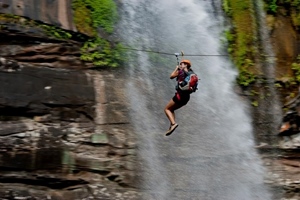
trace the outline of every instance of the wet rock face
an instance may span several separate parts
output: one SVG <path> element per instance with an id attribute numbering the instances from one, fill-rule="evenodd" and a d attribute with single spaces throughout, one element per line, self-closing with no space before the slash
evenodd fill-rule
<path id="1" fill-rule="evenodd" d="M 46 35 L 38 26 L 25 28 L 24 24 L 1 21 L 0 40 L 0 173 L 0 199 L 54 199 L 61 200 L 104 199 L 140 199 L 136 187 L 136 151 L 135 137 L 129 122 L 127 101 L 123 89 L 125 82 L 122 70 L 109 70 L 95 71 L 89 70 L 93 65 L 80 59 L 80 51 L 84 35 L 80 35 L 80 40 L 73 31 L 72 40 L 55 39 Z M 0 12 L 23 16 L 74 31 L 70 4 L 71 0 L 56 0 L 52 1 L 26 0 L 15 1 L 11 0 L 2 0 L 0 4 Z"/>
<path id="2" fill-rule="evenodd" d="M 300 117 L 297 112 L 290 112 L 285 115 L 282 121 L 282 122 L 278 135 L 280 137 L 290 137 L 290 138 L 296 135 L 300 132 Z M 297 147 L 296 145 L 295 147 Z"/>
<path id="3" fill-rule="evenodd" d="M 8 29 L 0 31 L 0 46 L 1 44 L 0 52 L 0 56 L 5 58 L 9 60 L 14 60 L 20 63 L 20 65 L 29 64 L 30 66 L 43 67 L 55 68 L 72 69 L 84 69 L 92 67 L 92 63 L 87 63 L 80 60 L 80 54 L 81 42 L 69 42 L 61 40 L 57 40 L 48 38 L 43 34 L 38 32 L 38 30 L 22 30 L 22 27 L 12 27 L 8 24 L 4 24 Z"/>
<path id="4" fill-rule="evenodd" d="M 16 199 L 20 198 L 39 199 L 137 199 L 138 195 L 135 188 L 135 161 L 136 157 L 134 136 L 128 120 L 126 98 L 122 88 L 125 82 L 121 72 L 117 70 L 100 72 L 87 70 L 74 70 L 59 68 L 47 68 L 42 65 L 32 65 L 28 62 L 20 62 L 1 57 L 0 62 L 0 195 L 1 199 Z"/>
<path id="5" fill-rule="evenodd" d="M 0 12 L 22 16 L 46 23 L 55 25 L 62 28 L 75 31 L 75 26 L 73 22 L 73 17 L 72 13 L 71 4 L 72 0 L 53 0 L 49 1 L 33 0 L 0 0 Z"/>
<path id="6" fill-rule="evenodd" d="M 300 126 L 299 103 L 299 99 L 295 97 L 295 101 L 289 105 L 290 112 L 288 112 L 284 115 L 281 123 L 278 129 L 277 135 L 278 141 L 278 145 L 262 147 L 260 150 L 265 164 L 269 171 L 268 176 L 270 185 L 273 186 L 275 193 L 282 193 L 278 196 L 284 197 L 286 199 L 300 199 L 299 192 L 300 185 L 299 183 L 300 175 L 299 171 L 300 167 Z"/>
<path id="7" fill-rule="evenodd" d="M 0 92 L 0 111 L 3 116 L 34 116 L 51 114 L 51 117 L 46 120 L 51 121 L 67 119 L 70 121 L 74 121 L 79 118 L 86 121 L 94 118 L 94 113 L 93 106 L 95 102 L 95 98 L 93 84 L 87 80 L 86 76 L 80 72 L 67 70 L 55 70 L 47 68 L 40 68 L 28 67 L 16 64 L 8 64 L 0 66 L 0 80 L 2 84 Z"/>

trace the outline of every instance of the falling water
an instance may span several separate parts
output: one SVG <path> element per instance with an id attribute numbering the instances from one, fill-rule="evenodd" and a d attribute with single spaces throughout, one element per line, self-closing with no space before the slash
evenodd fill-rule
<path id="1" fill-rule="evenodd" d="M 165 106 L 174 94 L 175 81 L 169 79 L 169 75 L 174 69 L 176 65 L 176 57 L 172 55 L 153 53 L 142 51 L 130 51 L 130 59 L 128 63 L 128 82 L 126 89 L 130 103 L 131 119 L 138 137 L 139 169 L 142 177 L 139 186 L 144 195 L 143 199 L 164 199 L 239 200 L 267 200 L 272 198 L 264 184 L 263 175 L 264 171 L 259 157 L 255 151 L 251 123 L 247 107 L 240 97 L 235 94 L 233 87 L 237 72 L 227 57 L 217 56 L 186 56 L 185 58 L 191 60 L 193 69 L 200 77 L 199 91 L 191 95 L 191 101 L 184 107 L 176 112 L 176 122 L 180 125 L 171 136 L 165 138 L 164 133 L 169 128 L 169 123 L 163 111 Z M 126 45 L 132 48 L 172 53 L 183 51 L 187 55 L 223 55 L 221 40 L 223 24 L 220 8 L 220 2 L 214 0 L 214 4 L 206 0 L 127 0 L 120 2 L 121 22 L 118 30 Z"/>
<path id="2" fill-rule="evenodd" d="M 275 88 L 275 66 L 276 64 L 273 50 L 271 44 L 267 27 L 265 19 L 266 19 L 264 8 L 264 2 L 261 0 L 258 1 L 254 0 L 254 8 L 256 13 L 257 21 L 256 19 L 258 30 L 258 37 L 257 35 L 259 45 L 257 45 L 261 47 L 259 51 L 261 55 L 265 55 L 260 59 L 260 63 L 263 74 L 266 80 L 266 85 L 260 88 L 260 94 L 266 94 L 264 98 L 260 100 L 258 109 L 260 114 L 258 126 L 256 127 L 262 135 L 268 135 L 265 142 L 271 145 L 277 145 L 277 138 L 275 133 L 277 132 L 282 118 L 282 110 L 279 99 L 278 95 Z M 263 139 L 260 140 L 263 141 Z"/>

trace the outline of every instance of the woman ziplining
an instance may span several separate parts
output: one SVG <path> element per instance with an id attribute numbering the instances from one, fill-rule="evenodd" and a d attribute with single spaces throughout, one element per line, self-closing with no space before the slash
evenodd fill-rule
<path id="1" fill-rule="evenodd" d="M 191 63 L 189 60 L 185 60 L 183 59 L 176 67 L 172 73 L 170 75 L 170 79 L 172 79 L 176 78 L 177 82 L 176 88 L 176 92 L 172 99 L 169 101 L 164 110 L 164 111 L 170 122 L 170 126 L 168 130 L 165 135 L 168 136 L 172 134 L 174 130 L 178 127 L 178 125 L 175 120 L 175 110 L 176 110 L 182 107 L 187 104 L 190 98 L 191 93 L 196 91 L 197 89 L 198 82 L 198 78 L 191 68 Z M 175 54 L 177 58 L 177 62 L 178 60 L 178 55 L 180 54 Z M 183 53 L 182 51 L 182 55 L 183 57 Z"/>

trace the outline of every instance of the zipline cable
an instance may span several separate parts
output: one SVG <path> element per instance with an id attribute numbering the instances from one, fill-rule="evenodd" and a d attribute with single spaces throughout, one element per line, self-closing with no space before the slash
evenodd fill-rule
<path id="1" fill-rule="evenodd" d="M 155 53 L 159 54 L 176 56 L 177 55 L 178 57 L 177 53 L 171 53 L 156 51 L 143 49 L 139 49 L 126 47 L 122 47 L 122 49 L 125 49 L 135 51 L 147 52 L 151 53 Z M 201 54 L 184 54 L 184 56 L 231 56 L 229 55 L 224 55 L 226 54 L 222 55 L 222 54 L 217 55 Z M 181 56 L 183 56 L 182 54 Z"/>
<path id="2" fill-rule="evenodd" d="M 170 55 L 178 57 L 179 53 L 171 53 L 156 51 L 144 49 L 139 49 L 127 47 L 122 47 L 122 49 L 125 49 L 133 51 L 139 51 L 143 52 L 154 53 L 166 55 Z M 181 51 L 181 56 L 191 56 L 206 57 L 218 57 L 216 56 L 224 57 L 228 57 L 231 55 L 225 54 L 186 54 L 182 55 L 184 54 Z M 267 55 L 260 55 L 263 57 L 275 57 L 277 56 Z"/>

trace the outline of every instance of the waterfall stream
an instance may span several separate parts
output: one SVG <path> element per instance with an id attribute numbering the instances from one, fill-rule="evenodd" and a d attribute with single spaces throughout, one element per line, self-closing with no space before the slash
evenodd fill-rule
<path id="1" fill-rule="evenodd" d="M 210 56 L 184 56 L 191 61 L 193 70 L 197 73 L 200 79 L 199 90 L 191 95 L 191 100 L 187 105 L 176 112 L 176 121 L 179 125 L 175 132 L 169 137 L 165 137 L 164 133 L 169 127 L 169 122 L 163 111 L 165 106 L 175 93 L 175 81 L 168 78 L 176 65 L 176 56 L 167 55 L 142 51 L 129 51 L 130 57 L 128 64 L 128 83 L 125 88 L 130 104 L 131 121 L 138 136 L 138 151 L 141 180 L 139 186 L 144 194 L 143 199 L 202 200 L 266 200 L 271 199 L 271 195 L 264 183 L 264 170 L 260 159 L 255 149 L 250 116 L 246 104 L 234 91 L 234 83 L 237 72 L 227 57 L 210 55 L 224 55 L 221 41 L 224 25 L 219 1 L 195 0 L 127 0 L 120 3 L 121 20 L 118 30 L 125 45 L 132 48 L 172 53 L 183 51 L 187 55 L 208 55 Z"/>
<path id="2" fill-rule="evenodd" d="M 264 77 L 266 81 L 266 85 L 260 88 L 260 94 L 268 94 L 260 100 L 258 108 L 260 114 L 259 121 L 260 121 L 256 127 L 258 132 L 262 135 L 269 135 L 265 138 L 261 137 L 260 140 L 265 142 L 271 145 L 275 145 L 278 143 L 277 140 L 278 138 L 275 133 L 277 132 L 281 122 L 282 116 L 282 108 L 280 103 L 279 96 L 276 91 L 275 84 L 275 68 L 276 64 L 274 55 L 271 43 L 269 37 L 267 26 L 265 21 L 266 17 L 264 11 L 264 2 L 262 0 L 254 1 L 254 7 L 255 11 L 258 30 L 258 34 L 257 36 L 260 49 L 259 51 L 261 55 L 267 55 L 266 57 L 262 56 L 259 61 Z"/>

